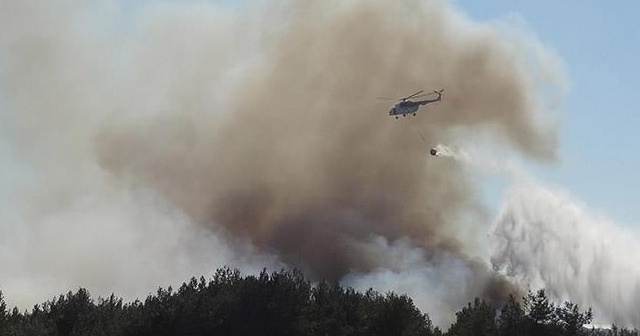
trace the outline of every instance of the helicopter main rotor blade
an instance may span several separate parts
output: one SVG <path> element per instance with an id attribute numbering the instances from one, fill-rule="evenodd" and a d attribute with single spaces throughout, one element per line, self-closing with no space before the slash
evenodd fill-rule
<path id="1" fill-rule="evenodd" d="M 420 98 L 432 95 L 435 93 L 425 93 L 423 94 L 418 95 L 411 97 L 414 98 Z"/>
<path id="2" fill-rule="evenodd" d="M 432 96 L 435 95 L 440 94 L 444 91 L 442 90 L 438 91 L 435 91 L 421 94 L 411 97 L 414 98 L 420 98 L 428 96 Z"/>
<path id="3" fill-rule="evenodd" d="M 423 92 L 425 90 L 421 90 L 411 95 L 401 99 L 405 100 L 408 99 L 409 99 Z"/>

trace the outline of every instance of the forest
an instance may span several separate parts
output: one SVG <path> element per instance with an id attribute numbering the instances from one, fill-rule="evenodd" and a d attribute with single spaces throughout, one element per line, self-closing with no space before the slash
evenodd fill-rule
<path id="1" fill-rule="evenodd" d="M 160 287 L 154 295 L 147 296 L 145 300 L 126 303 L 114 294 L 94 300 L 83 287 L 34 306 L 30 311 L 19 312 L 18 308 L 9 309 L 0 290 L 0 335 L 37 335 L 64 336 L 68 335 L 101 336 L 129 335 L 150 336 L 179 335 L 184 336 L 217 335 L 231 336 L 238 335 L 406 335 L 442 336 L 485 335 L 588 335 L 617 336 L 638 335 L 638 331 L 621 328 L 599 329 L 583 327 L 592 321 L 591 308 L 583 311 L 570 301 L 557 306 L 548 299 L 544 290 L 529 292 L 521 298 L 511 295 L 499 308 L 477 298 L 456 312 L 454 322 L 446 332 L 433 325 L 428 315 L 417 308 L 410 297 L 390 292 L 382 294 L 370 289 L 363 293 L 350 288 L 344 288 L 336 283 L 321 282 L 313 284 L 298 270 L 284 270 L 268 273 L 265 269 L 258 275 L 241 276 L 240 271 L 226 268 L 217 269 L 210 280 L 193 278 L 178 289 Z"/>

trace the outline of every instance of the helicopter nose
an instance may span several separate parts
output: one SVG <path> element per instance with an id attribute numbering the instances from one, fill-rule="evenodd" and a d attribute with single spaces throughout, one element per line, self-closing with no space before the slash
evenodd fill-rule
<path id="1" fill-rule="evenodd" d="M 390 112 L 389 110 L 389 115 L 394 115 L 395 113 L 395 106 L 394 108 L 391 108 Z"/>

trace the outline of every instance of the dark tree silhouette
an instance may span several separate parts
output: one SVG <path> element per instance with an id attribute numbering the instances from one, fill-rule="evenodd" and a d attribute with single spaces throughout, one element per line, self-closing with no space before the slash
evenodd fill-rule
<path id="1" fill-rule="evenodd" d="M 583 326 L 592 322 L 592 312 L 590 307 L 586 312 L 579 311 L 578 305 L 570 302 L 564 302 L 564 306 L 556 308 L 556 314 L 560 326 L 563 330 L 565 335 L 570 336 L 585 335 L 586 333 Z"/>
<path id="2" fill-rule="evenodd" d="M 544 289 L 540 289 L 534 295 L 530 290 L 524 300 L 524 309 L 527 316 L 527 334 L 535 336 L 544 336 L 557 333 L 557 326 L 555 323 L 555 308 L 554 304 L 549 302 Z"/>
<path id="3" fill-rule="evenodd" d="M 525 332 L 525 324 L 526 322 L 524 310 L 519 302 L 517 302 L 515 296 L 511 294 L 502 308 L 497 319 L 498 334 L 502 336 L 521 335 Z"/>
<path id="4" fill-rule="evenodd" d="M 0 335 L 5 335 L 7 332 L 7 318 L 8 320 L 7 314 L 6 305 L 2 291 L 0 291 Z"/>
<path id="5" fill-rule="evenodd" d="M 313 286 L 297 269 L 268 273 L 265 269 L 257 275 L 241 276 L 239 270 L 217 269 L 210 280 L 192 278 L 176 291 L 171 287 L 160 288 L 143 301 L 136 300 L 127 304 L 114 294 L 94 301 L 85 288 L 56 297 L 21 314 L 16 307 L 8 312 L 3 294 L 0 290 L 0 336 L 42 335 L 47 336 L 166 336 L 261 335 L 358 336 L 362 335 L 441 336 L 441 331 L 433 326 L 428 315 L 417 309 L 410 297 L 390 292 L 383 295 L 370 288 L 364 293 L 332 283 L 321 281 Z M 591 309 L 582 312 L 577 305 L 567 302 L 557 307 L 550 303 L 544 291 L 539 289 L 534 295 L 531 291 L 519 302 L 512 294 L 499 310 L 477 297 L 456 313 L 456 320 L 445 334 L 453 336 L 477 335 L 522 336 L 543 335 L 548 336 L 599 335 L 626 336 L 639 334 L 635 331 L 615 327 L 608 331 L 594 331 L 583 328 L 593 319 Z"/>
<path id="6" fill-rule="evenodd" d="M 476 298 L 474 301 L 473 305 L 470 303 L 460 311 L 456 313 L 457 320 L 451 327 L 447 334 L 453 336 L 476 336 L 495 335 L 497 330 L 496 325 L 496 312 L 490 305 L 483 300 Z"/>

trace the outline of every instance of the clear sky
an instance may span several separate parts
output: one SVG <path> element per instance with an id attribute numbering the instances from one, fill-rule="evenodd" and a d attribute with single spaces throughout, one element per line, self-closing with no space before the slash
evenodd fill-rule
<path id="1" fill-rule="evenodd" d="M 503 19 L 515 16 L 545 45 L 551 48 L 562 60 L 569 83 L 569 91 L 564 100 L 560 120 L 560 161 L 557 165 L 545 167 L 534 167 L 536 177 L 551 185 L 568 191 L 581 203 L 595 213 L 622 224 L 640 228 L 640 136 L 638 129 L 640 122 L 640 108 L 636 99 L 640 91 L 640 2 L 634 1 L 605 2 L 601 1 L 522 1 L 488 0 L 484 1 L 458 0 L 453 3 L 474 21 L 484 22 Z"/>

